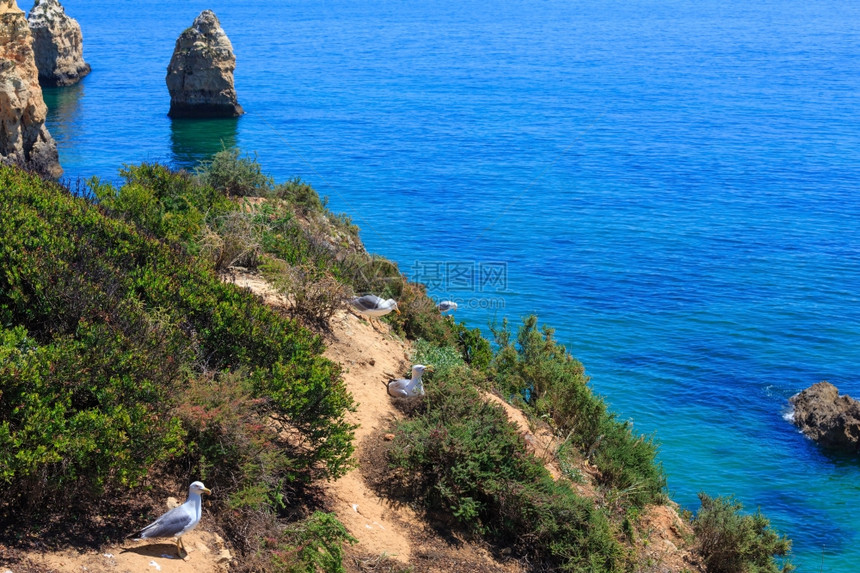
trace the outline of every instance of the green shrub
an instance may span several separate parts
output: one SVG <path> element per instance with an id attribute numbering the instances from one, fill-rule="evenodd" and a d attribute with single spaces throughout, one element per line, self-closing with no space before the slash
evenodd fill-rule
<path id="1" fill-rule="evenodd" d="M 442 346 L 451 346 L 456 342 L 449 321 L 441 315 L 432 299 L 426 293 L 426 287 L 422 284 L 403 281 L 401 290 L 396 297 L 401 314 L 397 315 L 391 314 L 386 317 L 393 327 L 401 335 L 412 340 L 424 339 Z"/>
<path id="2" fill-rule="evenodd" d="M 144 163 L 138 166 L 126 166 L 120 172 L 126 183 L 118 190 L 110 184 L 102 184 L 97 177 L 90 180 L 89 188 L 98 204 L 107 214 L 136 224 L 142 231 L 170 241 L 178 241 L 193 249 L 194 243 L 208 220 L 220 217 L 237 208 L 223 194 L 210 187 L 201 185 L 191 176 L 184 172 L 175 172 L 164 166 L 157 164 Z"/>
<path id="3" fill-rule="evenodd" d="M 179 249 L 140 234 L 130 224 L 105 217 L 103 211 L 51 184 L 4 167 L 0 172 L 0 303 L 4 353 L 17 358 L 2 363 L 0 405 L 3 475 L 0 498 L 13 505 L 33 494 L 74 497 L 80 501 L 109 485 L 134 484 L 152 465 L 185 455 L 179 419 L 170 415 L 179 400 L 180 389 L 199 374 L 243 370 L 253 399 L 263 400 L 254 408 L 292 438 L 282 445 L 290 461 L 288 474 L 275 472 L 273 481 L 338 477 L 351 465 L 353 426 L 345 420 L 345 413 L 354 407 L 336 365 L 322 357 L 322 340 L 261 304 L 252 294 L 222 283 L 209 267 L 186 257 Z"/>
<path id="4" fill-rule="evenodd" d="M 581 498 L 564 483 L 555 483 L 540 462 L 526 452 L 523 439 L 498 406 L 484 402 L 471 382 L 469 368 L 460 366 L 447 369 L 427 384 L 425 407 L 419 417 L 398 424 L 389 454 L 392 465 L 401 469 L 393 473 L 390 483 L 406 491 L 407 496 L 423 502 L 428 508 L 447 512 L 467 530 L 514 549 L 546 567 L 564 571 L 621 571 L 624 559 L 623 551 L 613 538 L 608 520 L 589 501 Z"/>
<path id="5" fill-rule="evenodd" d="M 732 498 L 712 498 L 704 493 L 699 493 L 701 506 L 692 523 L 701 551 L 709 572 L 716 573 L 788 573 L 795 568 L 788 562 L 779 564 L 775 558 L 788 556 L 792 541 L 780 535 L 770 527 L 769 520 L 758 511 L 752 515 L 745 515 L 741 513 L 743 505 Z"/>
<path id="6" fill-rule="evenodd" d="M 428 365 L 433 367 L 433 376 L 444 377 L 448 375 L 455 369 L 464 367 L 465 363 L 459 352 L 451 347 L 446 347 L 438 346 L 425 340 L 417 340 L 414 345 L 414 355 L 413 363 Z"/>
<path id="7" fill-rule="evenodd" d="M 190 473 L 204 481 L 220 484 L 230 483 L 232 488 L 214 488 L 212 498 L 217 503 L 225 505 L 232 510 L 243 509 L 280 511 L 285 505 L 280 493 L 288 481 L 293 463 L 288 454 L 289 450 L 266 417 L 266 399 L 255 397 L 247 372 L 241 370 L 201 376 L 189 381 L 180 391 L 178 403 L 174 411 L 186 432 L 186 450 L 183 463 L 192 469 Z"/>
<path id="8" fill-rule="evenodd" d="M 276 185 L 271 196 L 287 201 L 291 206 L 304 213 L 323 213 L 325 209 L 325 202 L 321 200 L 317 192 L 308 184 L 302 181 L 298 176 L 284 183 Z"/>
<path id="9" fill-rule="evenodd" d="M 469 364 L 475 368 L 482 371 L 486 371 L 492 363 L 493 357 L 493 351 L 490 343 L 482 334 L 479 328 L 469 330 L 463 323 L 454 323 L 453 319 L 449 317 L 447 320 L 451 323 L 458 347 L 464 360 Z"/>
<path id="10" fill-rule="evenodd" d="M 208 186 L 228 196 L 240 197 L 251 196 L 266 196 L 271 193 L 274 183 L 272 178 L 263 174 L 260 166 L 255 156 L 242 156 L 239 148 L 232 148 L 223 150 L 215 154 L 211 160 L 203 162 L 198 168 L 197 175 L 204 186 Z"/>
<path id="11" fill-rule="evenodd" d="M 50 342 L 41 344 L 27 336 L 21 326 L 11 330 L 0 329 L 0 355 L 6 355 L 0 363 L 0 488 L 5 502 L 28 503 L 40 497 L 58 503 L 82 502 L 98 495 L 110 484 L 133 486 L 146 474 L 150 466 L 181 451 L 183 432 L 177 421 L 162 411 L 176 379 L 182 379 L 175 359 L 183 355 L 177 339 L 142 316 L 125 316 L 123 325 L 81 320 L 74 336 L 57 336 Z"/>
<path id="12" fill-rule="evenodd" d="M 665 478 L 662 469 L 656 461 L 657 448 L 652 439 L 634 435 L 629 422 L 620 422 L 607 409 L 605 403 L 591 392 L 582 364 L 567 353 L 566 348 L 553 340 L 553 330 L 547 327 L 538 329 L 536 316 L 525 318 L 514 345 L 506 322 L 499 328 L 493 330 L 499 348 L 493 363 L 497 384 L 508 393 L 520 397 L 539 416 L 550 419 L 560 434 L 565 436 L 592 460 L 600 471 L 600 483 L 615 489 L 622 497 L 621 502 L 637 506 L 662 501 Z"/>
<path id="13" fill-rule="evenodd" d="M 341 522 L 333 514 L 316 511 L 305 520 L 292 524 L 283 530 L 278 537 L 265 540 L 264 547 L 271 552 L 271 559 L 266 570 L 281 573 L 344 573 L 343 560 L 343 545 L 357 543 L 356 539 L 350 535 Z"/>

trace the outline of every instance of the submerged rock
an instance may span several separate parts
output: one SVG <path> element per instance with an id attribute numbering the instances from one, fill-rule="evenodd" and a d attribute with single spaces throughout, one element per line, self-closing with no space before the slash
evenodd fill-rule
<path id="1" fill-rule="evenodd" d="M 237 117 L 245 112 L 238 103 L 234 83 L 235 58 L 231 44 L 214 13 L 205 9 L 194 21 L 192 25 L 179 36 L 167 72 L 166 83 L 171 96 L 170 117 L 200 118 Z"/>
<path id="2" fill-rule="evenodd" d="M 77 21 L 66 15 L 65 10 L 58 0 L 36 0 L 28 18 L 29 25 L 34 39 L 34 49 L 36 63 L 39 73 L 39 80 L 43 86 L 68 86 L 78 82 L 91 71 L 91 67 L 83 60 L 83 45 L 81 28 Z"/>
<path id="3" fill-rule="evenodd" d="M 62 174 L 56 144 L 45 126 L 47 108 L 44 102 L 33 51 L 33 39 L 25 14 L 17 6 L 15 0 L 0 0 L 0 162 L 19 166 L 51 178 L 57 178 Z"/>
<path id="4" fill-rule="evenodd" d="M 805 435 L 823 446 L 856 453 L 860 452 L 860 402 L 847 395 L 841 395 L 835 386 L 827 382 L 820 382 L 789 398 L 789 402 L 794 406 L 793 421 Z"/>

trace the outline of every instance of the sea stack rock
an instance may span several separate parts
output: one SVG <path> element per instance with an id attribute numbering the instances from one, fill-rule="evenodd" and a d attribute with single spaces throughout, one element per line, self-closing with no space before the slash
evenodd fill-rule
<path id="1" fill-rule="evenodd" d="M 860 454 L 860 402 L 846 395 L 840 396 L 837 388 L 828 382 L 820 382 L 789 398 L 789 402 L 794 406 L 793 421 L 809 438 L 826 447 Z"/>
<path id="2" fill-rule="evenodd" d="M 0 0 L 0 162 L 19 166 L 50 178 L 57 178 L 63 173 L 59 163 L 56 145 L 45 126 L 47 111 L 43 98 L 33 51 L 33 39 L 25 14 L 17 6 L 15 0 Z"/>
<path id="3" fill-rule="evenodd" d="M 58 0 L 36 0 L 28 18 L 29 24 L 34 40 L 33 48 L 39 75 L 39 81 L 44 86 L 68 86 L 78 82 L 92 70 L 83 58 L 82 32 L 79 23 L 67 15 Z"/>
<path id="4" fill-rule="evenodd" d="M 171 98 L 171 104 L 168 116 L 175 118 L 212 118 L 237 117 L 245 112 L 238 103 L 234 85 L 235 58 L 231 44 L 214 13 L 205 9 L 178 38 L 167 72 L 166 82 Z"/>

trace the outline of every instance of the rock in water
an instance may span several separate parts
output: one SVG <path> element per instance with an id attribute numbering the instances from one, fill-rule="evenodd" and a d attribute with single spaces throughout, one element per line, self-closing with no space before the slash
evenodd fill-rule
<path id="1" fill-rule="evenodd" d="M 64 8 L 57 0 L 36 0 L 28 18 L 29 24 L 34 40 L 33 48 L 39 75 L 39 80 L 43 86 L 68 86 L 78 82 L 91 71 L 91 66 L 84 61 L 81 28 L 77 21 L 66 15 Z"/>
<path id="2" fill-rule="evenodd" d="M 214 13 L 205 9 L 178 38 L 167 72 L 166 83 L 171 96 L 171 104 L 168 116 L 175 118 L 204 118 L 237 117 L 245 112 L 238 103 L 234 85 L 235 58 L 231 44 Z"/>
<path id="3" fill-rule="evenodd" d="M 56 144 L 45 126 L 47 108 L 44 102 L 33 51 L 33 39 L 25 14 L 17 6 L 15 0 L 0 0 L 0 162 L 19 166 L 51 178 L 57 178 L 62 174 Z"/>
<path id="4" fill-rule="evenodd" d="M 860 402 L 846 395 L 840 396 L 837 388 L 828 382 L 820 382 L 788 399 L 794 408 L 793 421 L 808 437 L 823 446 L 856 453 L 860 452 Z"/>

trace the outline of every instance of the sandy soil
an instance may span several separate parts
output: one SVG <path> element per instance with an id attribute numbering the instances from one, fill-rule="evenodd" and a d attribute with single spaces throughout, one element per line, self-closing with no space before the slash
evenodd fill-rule
<path id="1" fill-rule="evenodd" d="M 205 524 L 202 520 L 200 528 L 182 537 L 187 553 L 184 559 L 177 558 L 175 544 L 168 540 L 144 541 L 129 540 L 119 546 L 112 546 L 99 551 L 81 552 L 75 549 L 37 554 L 31 553 L 27 556 L 36 570 L 64 573 L 80 573 L 84 571 L 92 573 L 219 573 L 227 571 L 232 557 L 221 538 L 213 533 L 205 531 Z M 18 573 L 13 565 L 7 570 Z M 0 568 L 0 573 L 6 573 L 6 569 Z"/>
<path id="2" fill-rule="evenodd" d="M 357 424 L 355 442 L 358 446 L 375 432 L 386 428 L 398 415 L 387 394 L 386 384 L 388 380 L 401 377 L 409 368 L 409 346 L 393 338 L 384 324 L 377 326 L 350 313 L 343 312 L 332 320 L 332 333 L 327 337 L 328 349 L 324 355 L 343 366 L 345 383 L 357 402 L 357 410 L 350 417 L 350 421 Z M 404 532 L 403 522 L 417 526 L 420 520 L 407 508 L 393 509 L 366 487 L 359 471 L 354 470 L 335 482 L 327 484 L 326 491 L 333 502 L 332 508 L 351 533 L 359 540 L 362 550 L 373 555 L 385 554 L 404 562 L 411 561 L 413 549 L 408 536 Z"/>

